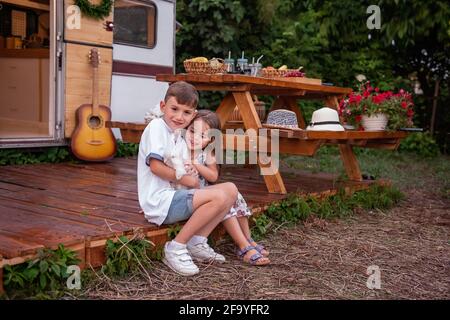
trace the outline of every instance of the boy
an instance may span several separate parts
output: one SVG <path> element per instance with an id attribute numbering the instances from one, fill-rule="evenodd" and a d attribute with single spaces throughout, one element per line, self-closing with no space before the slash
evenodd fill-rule
<path id="1" fill-rule="evenodd" d="M 229 211 L 237 198 L 237 187 L 231 183 L 217 184 L 206 189 L 199 189 L 199 181 L 198 176 L 189 174 L 184 175 L 177 181 L 175 170 L 164 164 L 164 156 L 178 144 L 185 150 L 184 157 L 188 162 L 189 155 L 185 141 L 177 132 L 187 127 L 195 116 L 198 102 L 198 93 L 192 85 L 179 81 L 170 86 L 163 101 L 159 103 L 163 114 L 162 118 L 152 120 L 143 132 L 139 146 L 138 165 L 138 192 L 140 205 L 148 221 L 158 225 L 175 223 L 189 218 L 174 240 L 165 243 L 163 262 L 173 270 L 182 275 L 188 276 L 197 274 L 199 270 L 192 260 L 206 261 L 213 260 L 224 263 L 225 257 L 216 253 L 207 243 L 207 237 Z M 174 190 L 171 186 L 171 181 L 181 184 L 191 189 Z"/>

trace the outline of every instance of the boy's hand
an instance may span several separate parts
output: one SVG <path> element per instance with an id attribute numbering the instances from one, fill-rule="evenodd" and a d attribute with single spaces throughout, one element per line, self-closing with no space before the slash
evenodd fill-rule
<path id="1" fill-rule="evenodd" d="M 199 178 L 191 175 L 185 175 L 177 182 L 189 188 L 194 188 L 196 189 L 200 187 L 200 183 Z"/>

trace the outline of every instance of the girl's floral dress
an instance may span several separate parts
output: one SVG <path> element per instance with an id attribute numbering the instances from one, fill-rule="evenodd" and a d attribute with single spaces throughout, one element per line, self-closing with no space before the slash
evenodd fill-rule
<path id="1" fill-rule="evenodd" d="M 240 192 L 238 192 L 238 196 L 236 201 L 232 208 L 230 209 L 229 213 L 227 213 L 223 219 L 223 220 L 227 220 L 229 218 L 234 216 L 239 217 L 247 217 L 252 215 L 251 210 L 249 209 L 247 204 L 245 200 Z M 206 156 L 205 152 L 201 152 L 197 157 L 197 161 L 201 164 L 206 165 Z M 205 178 L 200 175 L 199 176 L 200 184 L 200 188 L 202 188 L 209 185 Z"/>

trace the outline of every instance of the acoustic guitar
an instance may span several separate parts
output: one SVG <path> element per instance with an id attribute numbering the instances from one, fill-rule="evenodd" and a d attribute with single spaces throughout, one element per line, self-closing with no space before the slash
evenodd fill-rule
<path id="1" fill-rule="evenodd" d="M 105 161 L 113 158 L 117 150 L 116 141 L 111 129 L 105 126 L 105 122 L 111 120 L 111 110 L 106 106 L 98 104 L 98 68 L 100 60 L 99 54 L 97 48 L 92 48 L 89 55 L 90 63 L 93 68 L 93 81 L 92 104 L 85 104 L 80 106 L 76 112 L 76 128 L 71 139 L 71 145 L 72 151 L 77 158 L 88 161 Z"/>

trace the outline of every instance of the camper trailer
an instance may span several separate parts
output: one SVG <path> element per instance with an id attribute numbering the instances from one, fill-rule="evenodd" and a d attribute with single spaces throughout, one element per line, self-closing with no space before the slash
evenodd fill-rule
<path id="1" fill-rule="evenodd" d="M 93 48 L 98 48 L 99 58 L 97 83 L 99 104 L 111 107 L 111 121 L 144 121 L 145 112 L 162 99 L 168 84 L 155 81 L 155 75 L 159 73 L 173 73 L 175 62 L 175 13 L 176 5 L 175 0 L 116 0 L 109 16 L 98 21 L 81 13 L 72 0 L 0 0 L 0 148 L 8 148 L 64 145 L 68 144 L 76 126 L 76 110 L 84 104 L 90 104 L 93 100 L 93 67 L 89 56 Z M 91 0 L 91 4 L 98 4 L 102 0 Z M 115 136 L 120 139 L 120 132 L 116 131 Z"/>

